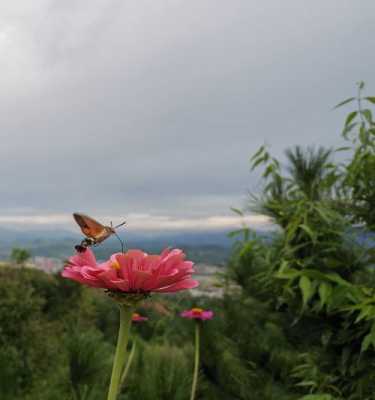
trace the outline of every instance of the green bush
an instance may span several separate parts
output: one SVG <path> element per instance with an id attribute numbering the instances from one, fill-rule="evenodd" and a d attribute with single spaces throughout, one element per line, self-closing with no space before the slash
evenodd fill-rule
<path id="1" fill-rule="evenodd" d="M 189 396 L 193 366 L 191 360 L 192 349 L 190 345 L 181 348 L 167 343 L 163 344 L 149 344 L 145 343 L 138 348 L 136 360 L 132 366 L 131 373 L 124 389 L 123 399 L 162 400 L 167 400 L 171 399 L 180 400 L 188 400 Z"/>

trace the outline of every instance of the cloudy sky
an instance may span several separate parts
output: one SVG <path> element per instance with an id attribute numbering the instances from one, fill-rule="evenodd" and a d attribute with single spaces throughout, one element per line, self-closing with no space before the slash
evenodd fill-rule
<path id="1" fill-rule="evenodd" d="M 373 40 L 375 36 L 375 2 L 371 0 L 262 1 L 246 0 L 136 0 L 52 0 L 15 1 L 3 0 L 0 4 L 0 225 L 50 225 L 71 223 L 70 212 L 78 210 L 103 218 L 126 219 L 137 227 L 227 226 L 234 222 L 229 207 L 242 205 L 248 190 L 256 190 L 259 178 L 249 172 L 249 156 L 263 143 L 269 144 L 274 154 L 280 155 L 285 147 L 296 143 L 338 145 L 344 110 L 332 112 L 332 105 L 352 95 L 358 80 L 365 80 L 369 91 L 375 93 Z"/>

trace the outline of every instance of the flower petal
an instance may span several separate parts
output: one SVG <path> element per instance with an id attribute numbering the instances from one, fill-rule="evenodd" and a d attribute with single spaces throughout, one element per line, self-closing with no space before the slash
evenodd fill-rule
<path id="1" fill-rule="evenodd" d="M 180 281 L 169 286 L 156 289 L 152 290 L 155 292 L 162 293 L 170 292 L 174 292 L 187 289 L 191 289 L 197 287 L 199 284 L 199 282 L 192 279 L 186 279 L 182 281 Z"/>
<path id="2" fill-rule="evenodd" d="M 62 276 L 90 286 L 106 288 L 110 290 L 114 290 L 132 293 L 137 292 L 159 292 L 161 293 L 172 292 L 193 288 L 198 286 L 198 282 L 192 279 L 191 275 L 194 271 L 192 261 L 185 261 L 185 254 L 179 249 L 166 249 L 159 255 L 150 255 L 140 250 L 134 249 L 124 253 L 115 253 L 108 260 L 103 263 L 98 264 L 91 249 L 89 248 L 83 252 L 79 253 L 70 258 L 62 273 Z"/>
<path id="3" fill-rule="evenodd" d="M 72 256 L 69 260 L 69 263 L 73 265 L 77 265 L 82 266 L 86 265 L 87 266 L 96 266 L 96 259 L 94 254 L 90 248 L 86 248 L 85 250 L 81 252 L 77 252 L 76 255 Z"/>

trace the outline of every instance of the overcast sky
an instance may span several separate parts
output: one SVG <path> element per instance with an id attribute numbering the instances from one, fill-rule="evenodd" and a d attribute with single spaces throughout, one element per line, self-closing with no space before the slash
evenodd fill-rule
<path id="1" fill-rule="evenodd" d="M 231 206 L 242 206 L 248 190 L 256 190 L 258 178 L 249 172 L 249 156 L 263 143 L 270 144 L 272 153 L 280 155 L 285 147 L 296 144 L 338 145 L 344 111 L 332 111 L 333 104 L 353 94 L 357 80 L 366 80 L 369 95 L 375 92 L 374 70 L 375 0 L 284 0 L 189 0 L 91 0 L 17 1 L 3 0 L 0 4 L 0 164 L 0 224 L 63 224 L 71 220 L 71 211 L 84 211 L 97 217 L 125 218 L 144 227 L 174 222 L 178 228 L 192 220 L 193 225 L 228 224 Z"/>

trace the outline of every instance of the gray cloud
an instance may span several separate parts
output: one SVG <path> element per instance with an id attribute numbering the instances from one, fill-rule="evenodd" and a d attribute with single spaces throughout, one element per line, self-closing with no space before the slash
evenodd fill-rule
<path id="1" fill-rule="evenodd" d="M 265 141 L 278 156 L 286 146 L 297 143 L 337 145 L 343 112 L 330 112 L 330 106 L 353 93 L 355 81 L 365 79 L 371 91 L 375 57 L 371 51 L 375 28 L 373 21 L 375 3 L 371 0 L 356 2 L 341 0 L 302 2 L 297 0 L 260 2 L 245 0 L 230 2 L 211 0 L 187 2 L 183 1 L 49 1 L 35 0 L 30 7 L 4 0 L 0 7 L 0 66 L 1 147 L 0 214 L 66 213 L 75 208 L 110 215 L 114 213 L 141 213 L 186 217 L 229 214 L 229 206 L 241 204 L 247 189 L 256 186 L 257 176 L 249 174 L 248 157 Z"/>

